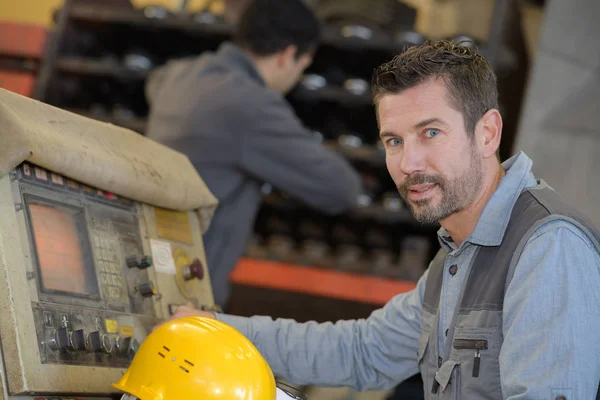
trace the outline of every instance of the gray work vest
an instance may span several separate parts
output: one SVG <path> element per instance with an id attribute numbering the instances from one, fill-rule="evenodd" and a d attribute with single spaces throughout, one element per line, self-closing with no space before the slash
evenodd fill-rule
<path id="1" fill-rule="evenodd" d="M 550 220 L 557 219 L 567 220 L 582 229 L 592 241 L 600 253 L 600 234 L 589 220 L 579 214 L 562 200 L 555 191 L 549 188 L 543 182 L 537 186 L 524 191 L 515 204 L 501 244 L 497 246 L 479 246 L 476 251 L 465 286 L 454 313 L 451 325 L 447 333 L 446 349 L 438 349 L 438 311 L 444 271 L 448 268 L 446 264 L 446 254 L 442 249 L 432 261 L 425 288 L 422 323 L 418 346 L 418 359 L 424 384 L 426 399 L 464 399 L 503 399 L 499 366 L 499 355 L 503 340 L 502 329 L 502 315 L 504 295 L 526 242 L 537 228 Z"/>

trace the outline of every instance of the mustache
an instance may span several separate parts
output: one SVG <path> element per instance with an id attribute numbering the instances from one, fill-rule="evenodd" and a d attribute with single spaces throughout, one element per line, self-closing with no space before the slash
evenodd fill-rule
<path id="1" fill-rule="evenodd" d="M 421 184 L 438 184 L 443 190 L 444 184 L 444 179 L 440 175 L 426 174 L 417 174 L 409 176 L 402 184 L 397 186 L 399 193 L 405 198 L 407 195 L 409 186 Z"/>

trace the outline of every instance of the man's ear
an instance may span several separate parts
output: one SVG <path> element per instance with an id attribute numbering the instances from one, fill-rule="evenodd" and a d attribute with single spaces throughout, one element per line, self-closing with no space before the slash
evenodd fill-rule
<path id="1" fill-rule="evenodd" d="M 283 68 L 287 66 L 288 64 L 289 63 L 294 61 L 296 57 L 298 50 L 296 45 L 289 45 L 283 50 L 278 53 L 278 57 L 277 58 L 278 62 L 278 66 Z"/>
<path id="2" fill-rule="evenodd" d="M 502 118 L 498 110 L 492 109 L 487 111 L 477 123 L 475 129 L 475 133 L 480 150 L 485 158 L 495 157 L 499 148 L 502 134 L 503 123 Z"/>

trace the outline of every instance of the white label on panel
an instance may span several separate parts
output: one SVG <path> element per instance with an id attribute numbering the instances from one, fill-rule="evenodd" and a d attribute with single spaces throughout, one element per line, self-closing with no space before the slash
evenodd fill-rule
<path id="1" fill-rule="evenodd" d="M 153 261 L 153 265 L 156 271 L 167 274 L 176 275 L 176 268 L 175 266 L 170 243 L 166 241 L 158 240 L 151 239 L 150 241 Z"/>

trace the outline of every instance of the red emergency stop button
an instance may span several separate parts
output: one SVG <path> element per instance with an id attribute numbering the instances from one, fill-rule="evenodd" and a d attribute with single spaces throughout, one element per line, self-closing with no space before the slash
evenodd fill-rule
<path id="1" fill-rule="evenodd" d="M 204 276 L 204 270 L 202 262 L 197 258 L 195 258 L 190 265 L 183 270 L 183 276 L 184 280 L 188 281 L 194 279 L 202 280 Z"/>

